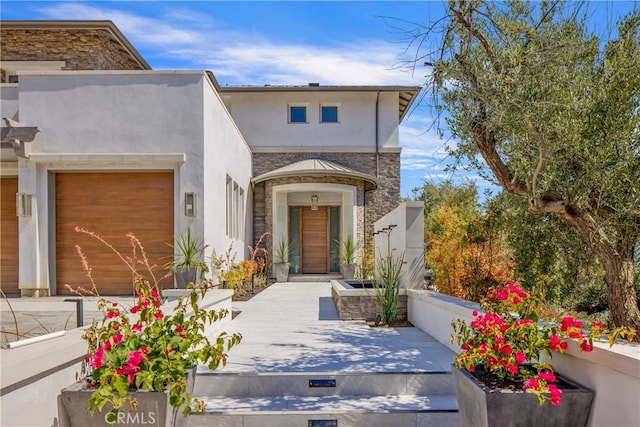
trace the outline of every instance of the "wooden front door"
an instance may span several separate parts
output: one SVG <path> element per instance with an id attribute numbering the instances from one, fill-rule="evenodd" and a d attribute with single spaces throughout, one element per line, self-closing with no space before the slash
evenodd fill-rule
<path id="1" fill-rule="evenodd" d="M 319 207 L 318 210 L 313 210 L 309 207 L 301 207 L 301 222 L 302 230 L 301 234 L 302 252 L 302 273 L 309 274 L 328 274 L 329 266 L 328 211 L 327 207 Z"/>

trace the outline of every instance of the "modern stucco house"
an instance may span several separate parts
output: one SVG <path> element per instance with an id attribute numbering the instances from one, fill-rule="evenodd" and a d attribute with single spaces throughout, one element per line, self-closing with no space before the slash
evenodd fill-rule
<path id="1" fill-rule="evenodd" d="M 400 167 L 399 124 L 417 96 L 420 87 L 388 86 L 281 86 L 221 87 L 209 71 L 154 71 L 111 21 L 2 21 L 0 39 L 1 118 L 10 119 L 3 124 L 1 176 L 1 286 L 4 293 L 41 296 L 70 293 L 66 286 L 87 283 L 74 245 L 82 246 L 102 294 L 130 294 L 129 273 L 114 266 L 119 262 L 93 240 L 75 231 L 76 226 L 91 230 L 127 252 L 126 234 L 132 232 L 142 241 L 152 262 L 161 266 L 174 253 L 169 244 L 189 227 L 219 254 L 231 246 L 240 258 L 265 231 L 292 242 L 292 270 L 299 273 L 328 273 L 337 271 L 337 240 L 351 234 L 361 246 L 372 230 L 372 224 L 398 204 L 400 195 Z M 32 142 L 14 137 L 26 133 L 15 126 L 38 128 Z"/>

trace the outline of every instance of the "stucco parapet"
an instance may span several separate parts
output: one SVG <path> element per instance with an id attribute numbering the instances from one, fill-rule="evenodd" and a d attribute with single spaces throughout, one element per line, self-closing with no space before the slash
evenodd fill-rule
<path id="1" fill-rule="evenodd" d="M 147 75 L 151 76 L 166 75 L 192 75 L 203 76 L 207 73 L 203 70 L 26 70 L 18 72 L 20 76 L 94 76 L 109 75 L 118 76 L 127 75 L 142 76 Z"/>
<path id="2" fill-rule="evenodd" d="M 92 154 L 78 153 L 63 153 L 59 154 L 45 153 L 32 153 L 30 157 L 31 161 L 37 163 L 81 163 L 85 162 L 96 163 L 112 163 L 110 162 L 125 163 L 177 164 L 186 162 L 186 154 L 182 153 L 126 153 L 112 154 L 96 153 Z"/>

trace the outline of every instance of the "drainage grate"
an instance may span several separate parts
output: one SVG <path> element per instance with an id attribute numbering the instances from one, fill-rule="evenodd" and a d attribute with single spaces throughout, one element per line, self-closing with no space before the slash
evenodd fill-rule
<path id="1" fill-rule="evenodd" d="M 308 427 L 337 427 L 338 425 L 338 420 L 324 419 L 321 419 L 317 420 L 309 420 L 308 423 Z"/>
<path id="2" fill-rule="evenodd" d="M 312 388 L 335 388 L 336 386 L 336 380 L 334 379 L 310 379 L 309 382 L 309 387 Z"/>

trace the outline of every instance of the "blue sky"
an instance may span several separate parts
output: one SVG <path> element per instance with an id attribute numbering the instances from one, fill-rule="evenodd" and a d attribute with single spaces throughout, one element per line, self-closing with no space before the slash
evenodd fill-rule
<path id="1" fill-rule="evenodd" d="M 393 66 L 410 58 L 402 33 L 392 26 L 404 20 L 427 24 L 443 15 L 444 1 L 287 1 L 283 2 L 213 1 L 77 1 L 71 2 L 2 0 L 0 14 L 3 19 L 111 19 L 154 69 L 204 69 L 213 71 L 221 85 L 292 85 L 318 82 L 324 85 L 423 85 L 427 70 L 420 67 L 412 71 Z M 448 178 L 474 180 L 481 190 L 492 187 L 473 172 L 458 171 L 453 176 L 443 170 L 452 161 L 446 157 L 444 146 L 456 141 L 442 141 L 431 126 L 432 118 L 427 108 L 414 109 L 401 125 L 400 142 L 402 147 L 401 194 L 407 196 L 425 180 L 437 181 Z M 611 18 L 625 13 L 633 7 L 634 1 L 591 2 L 592 24 L 603 32 Z M 437 40 L 428 41 L 436 46 Z"/>

